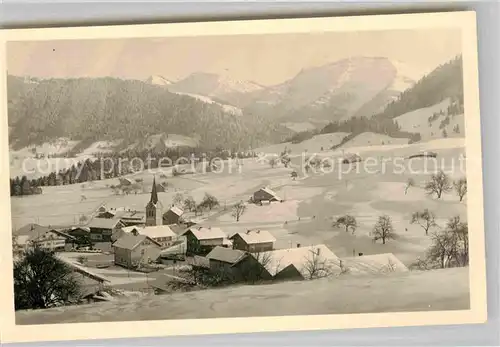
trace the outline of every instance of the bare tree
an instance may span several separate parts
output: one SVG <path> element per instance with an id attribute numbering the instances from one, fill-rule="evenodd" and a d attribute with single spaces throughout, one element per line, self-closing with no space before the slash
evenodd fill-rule
<path id="1" fill-rule="evenodd" d="M 315 249 L 310 250 L 303 267 L 302 271 L 305 275 L 306 279 L 313 279 L 325 277 L 330 276 L 333 272 L 333 268 L 334 264 L 324 257 L 321 256 L 320 249 L 319 248 Z"/>
<path id="2" fill-rule="evenodd" d="M 184 197 L 182 193 L 176 193 L 173 198 L 173 204 L 177 206 L 181 206 L 182 205 L 184 201 Z"/>
<path id="3" fill-rule="evenodd" d="M 241 216 L 245 213 L 247 207 L 243 201 L 241 201 L 239 202 L 233 206 L 233 209 L 232 216 L 235 217 L 235 218 L 237 222 L 239 221 Z"/>
<path id="4" fill-rule="evenodd" d="M 344 216 L 338 217 L 336 221 L 333 224 L 334 227 L 344 227 L 346 232 L 348 232 L 350 228 L 351 230 L 353 235 L 358 225 L 355 217 L 354 217 L 350 215 L 346 215 Z"/>
<path id="5" fill-rule="evenodd" d="M 201 203 L 199 204 L 203 207 L 205 207 L 211 210 L 216 207 L 219 206 L 219 202 L 217 198 L 214 196 L 210 194 L 206 193 Z"/>
<path id="6" fill-rule="evenodd" d="M 417 212 L 413 213 L 412 218 L 410 223 L 413 224 L 417 224 L 421 226 L 425 231 L 425 234 L 428 235 L 429 229 L 433 227 L 437 227 L 438 226 L 435 221 L 435 214 L 427 209 L 423 210 L 425 211 Z"/>
<path id="7" fill-rule="evenodd" d="M 455 216 L 449 220 L 445 229 L 441 231 L 432 234 L 432 244 L 426 253 L 426 259 L 425 261 L 428 268 L 444 268 L 460 266 L 461 267 L 468 265 L 469 257 L 468 224 L 460 221 L 460 216 Z"/>
<path id="8" fill-rule="evenodd" d="M 405 195 L 407 194 L 408 190 L 410 187 L 414 187 L 415 186 L 415 182 L 413 178 L 409 178 L 406 183 L 405 190 Z"/>
<path id="9" fill-rule="evenodd" d="M 374 227 L 373 232 L 373 239 L 375 242 L 379 240 L 381 240 L 384 245 L 389 239 L 394 239 L 395 237 L 394 230 L 392 224 L 391 218 L 386 215 L 382 215 L 384 216 L 380 216 L 377 222 Z"/>
<path id="10" fill-rule="evenodd" d="M 189 211 L 191 212 L 195 210 L 196 210 L 197 205 L 196 202 L 192 196 L 189 196 L 184 199 L 184 209 Z"/>
<path id="11" fill-rule="evenodd" d="M 273 158 L 270 158 L 268 162 L 271 167 L 274 168 L 278 165 L 279 161 L 280 160 L 276 157 L 271 157 Z"/>
<path id="12" fill-rule="evenodd" d="M 452 185 L 449 177 L 441 169 L 437 174 L 433 174 L 430 181 L 425 184 L 425 188 L 426 192 L 430 195 L 436 194 L 438 199 L 442 196 L 443 193 L 448 192 L 452 189 Z"/>
<path id="13" fill-rule="evenodd" d="M 467 182 L 466 178 L 461 178 L 453 183 L 454 188 L 456 192 L 459 197 L 460 201 L 462 201 L 467 192 Z"/>

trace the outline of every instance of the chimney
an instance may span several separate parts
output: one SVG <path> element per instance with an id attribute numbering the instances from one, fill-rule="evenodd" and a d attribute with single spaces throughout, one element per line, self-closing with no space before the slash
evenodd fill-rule
<path id="1" fill-rule="evenodd" d="M 298 242 L 296 245 L 297 248 L 300 248 L 301 246 L 300 242 L 299 244 Z"/>
<path id="2" fill-rule="evenodd" d="M 317 248 L 317 255 L 320 255 L 320 248 Z"/>

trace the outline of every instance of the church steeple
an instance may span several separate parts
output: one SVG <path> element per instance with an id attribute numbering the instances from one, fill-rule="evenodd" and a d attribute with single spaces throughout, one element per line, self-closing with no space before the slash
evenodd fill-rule
<path id="1" fill-rule="evenodd" d="M 153 179 L 153 185 L 151 193 L 150 202 L 151 202 L 156 205 L 158 202 L 157 188 L 156 185 L 155 180 L 155 176 Z"/>
<path id="2" fill-rule="evenodd" d="M 146 226 L 153 226 L 162 225 L 162 205 L 158 198 L 155 176 L 153 179 L 153 186 L 151 192 L 150 200 L 146 206 L 146 218 L 145 222 Z"/>

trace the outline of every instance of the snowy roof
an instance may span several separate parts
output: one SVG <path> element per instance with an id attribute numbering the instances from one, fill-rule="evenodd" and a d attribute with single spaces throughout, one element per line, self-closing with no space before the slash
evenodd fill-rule
<path id="1" fill-rule="evenodd" d="M 195 237 L 199 240 L 206 240 L 213 239 L 226 238 L 226 234 L 219 228 L 208 227 L 192 226 L 181 235 L 185 235 L 187 232 L 191 231 Z"/>
<path id="2" fill-rule="evenodd" d="M 138 229 L 138 231 L 141 235 L 145 235 L 153 239 L 155 238 L 164 237 L 176 237 L 177 235 L 171 229 L 168 225 L 161 225 L 159 226 L 149 226 Z"/>
<path id="3" fill-rule="evenodd" d="M 244 251 L 217 246 L 206 256 L 207 259 L 212 260 L 216 260 L 234 265 L 246 257 L 248 253 L 244 252 Z"/>
<path id="4" fill-rule="evenodd" d="M 95 218 L 91 220 L 87 226 L 90 228 L 108 229 L 112 229 L 115 228 L 120 221 L 115 219 Z"/>
<path id="5" fill-rule="evenodd" d="M 177 216 L 181 216 L 184 212 L 179 208 L 175 206 L 174 206 L 169 209 L 169 211 L 170 211 L 177 215 Z"/>
<path id="6" fill-rule="evenodd" d="M 279 197 L 274 191 L 267 187 L 262 187 L 264 188 L 259 189 L 259 191 L 263 191 L 270 195 L 274 197 L 278 200 L 282 200 Z"/>
<path id="7" fill-rule="evenodd" d="M 30 223 L 20 228 L 13 232 L 14 235 L 31 235 L 41 233 L 39 234 L 44 233 L 50 230 L 48 227 L 39 225 L 34 223 Z"/>
<path id="8" fill-rule="evenodd" d="M 319 245 L 276 250 L 263 252 L 254 256 L 267 270 L 272 276 L 274 276 L 287 267 L 293 265 L 305 278 L 307 275 L 307 267 L 314 262 L 324 263 L 330 267 L 337 268 L 339 267 L 339 259 L 332 251 L 323 244 L 319 244 Z"/>
<path id="9" fill-rule="evenodd" d="M 144 228 L 143 224 L 142 226 L 136 225 L 131 226 L 123 227 L 120 229 L 126 233 L 130 233 L 134 230 L 137 230 L 140 234 L 140 231 Z"/>
<path id="10" fill-rule="evenodd" d="M 91 271 L 84 267 L 61 256 L 58 256 L 58 260 L 59 259 L 63 262 L 69 266 L 75 271 L 83 275 L 99 281 L 102 282 L 111 282 L 106 277 Z"/>
<path id="11" fill-rule="evenodd" d="M 245 232 L 239 232 L 230 237 L 231 240 L 235 237 L 233 236 L 239 235 L 248 245 L 253 244 L 265 243 L 274 242 L 276 241 L 276 239 L 269 231 L 263 230 L 249 230 Z"/>
<path id="12" fill-rule="evenodd" d="M 113 243 L 113 247 L 126 249 L 128 250 L 132 250 L 136 248 L 138 246 L 146 239 L 148 239 L 153 242 L 157 245 L 159 244 L 145 235 L 141 235 L 125 234 Z"/>
<path id="13" fill-rule="evenodd" d="M 357 274 L 372 274 L 392 272 L 405 272 L 409 270 L 400 260 L 391 253 L 383 253 L 385 254 L 365 255 L 356 257 L 342 258 L 343 265 L 347 268 L 350 273 Z"/>

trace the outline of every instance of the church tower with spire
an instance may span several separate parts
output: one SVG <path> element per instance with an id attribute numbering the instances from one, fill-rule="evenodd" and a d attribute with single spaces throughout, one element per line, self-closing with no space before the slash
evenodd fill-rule
<path id="1" fill-rule="evenodd" d="M 163 213 L 162 209 L 162 205 L 158 198 L 157 189 L 156 185 L 155 178 L 153 178 L 153 184 L 151 193 L 150 200 L 146 206 L 146 217 L 145 226 L 157 226 L 163 224 L 162 217 Z"/>

